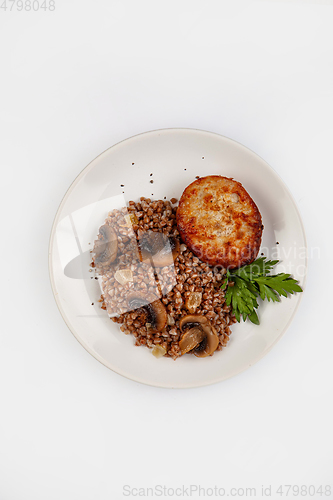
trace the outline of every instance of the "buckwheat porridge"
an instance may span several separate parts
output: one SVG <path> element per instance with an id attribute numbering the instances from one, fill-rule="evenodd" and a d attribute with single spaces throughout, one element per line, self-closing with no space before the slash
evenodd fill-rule
<path id="1" fill-rule="evenodd" d="M 201 261 L 181 240 L 176 221 L 177 200 L 173 198 L 169 201 L 157 200 L 142 197 L 138 202 L 130 201 L 127 207 L 109 212 L 94 244 L 92 265 L 96 270 L 102 293 L 100 301 L 102 307 L 109 315 L 112 321 L 119 324 L 122 332 L 133 335 L 137 346 L 148 346 L 156 357 L 165 356 L 175 359 L 187 353 L 193 353 L 199 357 L 206 357 L 226 346 L 231 332 L 230 327 L 236 320 L 229 307 L 225 305 L 225 292 L 220 289 L 226 271 L 221 265 L 213 266 Z"/>

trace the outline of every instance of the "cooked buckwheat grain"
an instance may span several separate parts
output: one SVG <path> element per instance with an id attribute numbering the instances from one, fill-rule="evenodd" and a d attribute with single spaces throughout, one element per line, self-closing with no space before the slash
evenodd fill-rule
<path id="1" fill-rule="evenodd" d="M 189 305 L 198 304 L 194 313 L 206 316 L 215 328 L 219 337 L 219 344 L 217 350 L 221 350 L 227 343 L 231 334 L 230 325 L 236 321 L 225 301 L 225 295 L 220 287 L 226 270 L 221 267 L 212 267 L 200 261 L 181 241 L 176 223 L 176 215 L 177 207 L 170 202 L 161 200 L 152 201 L 151 199 L 142 197 L 138 202 L 130 201 L 129 206 L 109 213 L 104 224 L 112 226 L 118 237 L 118 258 L 105 270 L 93 261 L 92 265 L 96 268 L 102 292 L 102 308 L 106 309 L 112 320 L 120 325 L 121 332 L 135 336 L 135 345 L 145 345 L 150 348 L 160 345 L 159 352 L 165 352 L 165 356 L 177 359 L 181 354 L 179 343 L 182 334 L 179 328 L 180 319 L 194 311 L 188 309 Z M 180 252 L 173 265 L 154 269 L 149 263 L 141 262 L 138 250 L 138 237 L 145 231 L 163 232 L 166 236 L 177 238 L 180 243 Z M 166 308 L 168 316 L 167 324 L 161 332 L 150 333 L 146 326 L 147 318 L 143 309 L 128 310 L 127 296 L 134 291 L 144 295 L 152 294 L 161 299 Z"/>

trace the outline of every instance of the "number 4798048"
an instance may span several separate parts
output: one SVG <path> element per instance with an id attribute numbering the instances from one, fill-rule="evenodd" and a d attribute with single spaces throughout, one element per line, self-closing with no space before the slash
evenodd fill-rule
<path id="1" fill-rule="evenodd" d="M 0 7 L 3 11 L 12 11 L 15 6 L 17 8 L 14 10 L 21 11 L 23 10 L 28 11 L 37 11 L 42 10 L 47 11 L 45 10 L 54 11 L 55 9 L 55 0 L 50 0 L 47 2 L 46 0 L 42 1 L 36 0 L 3 0 Z"/>

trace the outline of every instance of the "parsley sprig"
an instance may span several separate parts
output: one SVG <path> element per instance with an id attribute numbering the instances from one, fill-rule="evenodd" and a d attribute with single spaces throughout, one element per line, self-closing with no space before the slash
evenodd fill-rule
<path id="1" fill-rule="evenodd" d="M 282 273 L 274 275 L 269 274 L 271 270 L 279 261 L 277 260 L 266 260 L 266 257 L 260 257 L 250 264 L 233 270 L 228 270 L 221 288 L 226 291 L 225 296 L 227 306 L 232 305 L 232 311 L 239 323 L 242 316 L 244 322 L 247 318 L 253 323 L 259 325 L 259 319 L 256 310 L 258 306 L 257 298 L 260 297 L 261 299 L 275 302 L 280 301 L 280 296 L 286 296 L 298 292 L 302 292 L 302 288 L 297 284 L 297 280 L 293 279 L 290 274 Z"/>

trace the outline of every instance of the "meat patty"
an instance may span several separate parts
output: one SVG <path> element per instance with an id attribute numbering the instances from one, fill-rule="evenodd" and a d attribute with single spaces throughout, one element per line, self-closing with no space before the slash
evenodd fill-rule
<path id="1" fill-rule="evenodd" d="M 239 267 L 251 262 L 256 258 L 260 247 L 263 227 L 260 213 L 254 201 L 240 183 L 231 178 L 215 175 L 199 178 L 187 187 L 180 198 L 177 214 L 177 226 L 183 241 L 201 260 L 211 265 L 219 265 L 231 269 Z"/>

